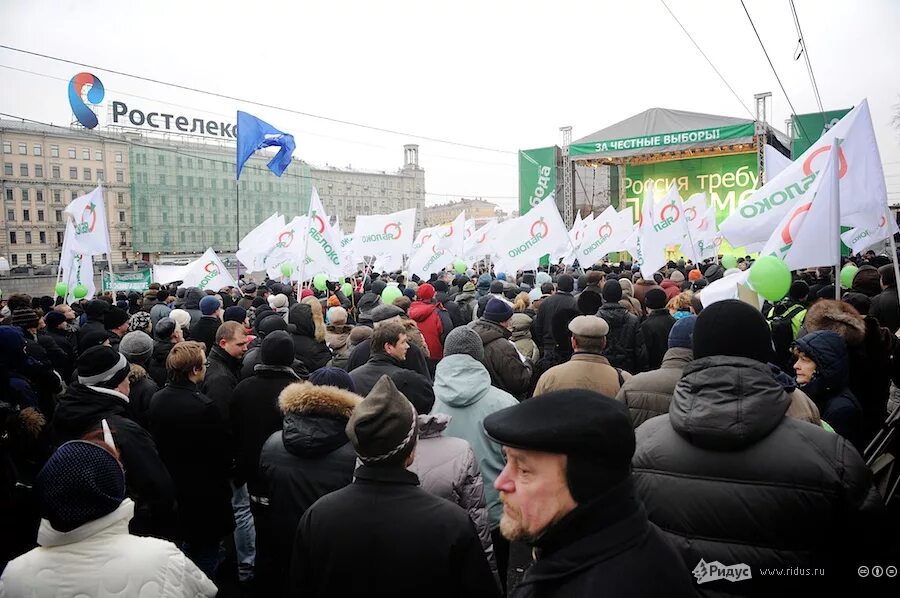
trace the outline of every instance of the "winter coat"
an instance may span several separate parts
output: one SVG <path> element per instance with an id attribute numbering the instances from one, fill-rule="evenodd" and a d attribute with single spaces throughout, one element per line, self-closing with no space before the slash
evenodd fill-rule
<path id="1" fill-rule="evenodd" d="M 572 294 L 567 292 L 558 291 L 542 301 L 534 322 L 535 329 L 537 336 L 534 340 L 536 344 L 540 345 L 544 350 L 551 348 L 556 344 L 553 334 L 552 329 L 553 316 L 560 310 L 565 309 L 577 309 L 577 300 Z"/>
<path id="2" fill-rule="evenodd" d="M 282 426 L 282 413 L 278 405 L 279 395 L 288 385 L 304 380 L 290 367 L 259 364 L 255 368 L 254 375 L 241 381 L 234 389 L 230 412 L 231 424 L 236 456 L 237 478 L 241 481 L 246 481 L 250 494 L 258 494 L 258 472 L 260 451 L 268 438 Z"/>
<path id="3" fill-rule="evenodd" d="M 164 317 L 169 317 L 171 310 L 168 304 L 164 303 L 158 303 L 150 309 L 150 316 L 153 328 L 155 330 L 157 322 Z"/>
<path id="4" fill-rule="evenodd" d="M 669 413 L 669 408 L 676 385 L 681 378 L 684 367 L 693 360 L 693 351 L 687 348 L 675 347 L 666 352 L 661 365 L 659 369 L 638 374 L 627 380 L 614 398 L 625 403 L 629 409 L 634 429 L 650 418 Z"/>
<path id="5" fill-rule="evenodd" d="M 232 450 L 226 425 L 216 404 L 193 384 L 171 383 L 156 393 L 150 403 L 150 428 L 159 448 L 159 454 L 172 476 L 178 497 L 179 532 L 181 539 L 191 542 L 206 543 L 216 540 L 233 530 L 234 524 L 231 502 L 232 492 L 229 483 L 232 461 Z"/>
<path id="6" fill-rule="evenodd" d="M 835 431 L 846 439 L 862 453 L 865 449 L 862 440 L 863 425 L 861 405 L 847 386 L 848 376 L 848 356 L 845 342 L 837 333 L 829 331 L 817 331 L 806 335 L 796 341 L 797 350 L 807 355 L 816 365 L 815 371 L 811 380 L 799 388 L 816 403 L 822 420 L 826 421 Z"/>
<path id="7" fill-rule="evenodd" d="M 150 376 L 160 388 L 165 385 L 167 377 L 166 364 L 166 360 L 173 345 L 169 340 L 161 341 L 157 339 L 154 343 L 153 349 L 146 368 Z"/>
<path id="8" fill-rule="evenodd" d="M 206 347 L 206 353 L 209 354 L 210 350 L 215 344 L 215 340 L 216 332 L 223 322 L 216 316 L 202 316 L 196 323 L 192 323 L 190 327 L 190 338 L 195 341 L 204 343 Z"/>
<path id="9" fill-rule="evenodd" d="M 429 348 L 422 333 L 418 327 L 417 323 L 408 317 L 401 317 L 400 321 L 403 325 L 408 338 L 409 346 L 414 346 L 420 350 L 423 356 L 423 363 L 431 359 Z M 432 377 L 431 372 L 427 376 Z M 409 360 L 409 356 L 407 356 L 407 361 Z"/>
<path id="10" fill-rule="evenodd" d="M 509 340 L 511 332 L 498 324 L 484 319 L 480 319 L 471 327 L 480 337 L 484 346 L 484 358 L 483 362 L 491 378 L 491 384 L 519 398 L 524 398 L 530 387 L 532 371 L 531 362 L 523 363 L 515 346 Z"/>
<path id="11" fill-rule="evenodd" d="M 727 581 L 703 585 L 709 591 L 759 592 L 756 569 L 766 567 L 824 567 L 831 579 L 846 572 L 857 579 L 856 567 L 869 549 L 878 549 L 881 500 L 871 481 L 871 475 L 857 451 L 842 437 L 785 415 L 791 400 L 765 364 L 741 357 L 718 356 L 696 359 L 686 366 L 674 394 L 668 414 L 650 419 L 636 430 L 636 450 L 632 462 L 636 488 L 652 522 L 662 528 L 692 570 L 701 560 L 752 564 L 754 576 L 739 589 Z"/>
<path id="12" fill-rule="evenodd" d="M 399 363 L 401 367 L 422 374 L 430 379 L 432 375 L 429 369 L 425 354 L 421 349 L 411 342 L 404 361 Z M 371 338 L 366 338 L 352 349 L 347 365 L 349 373 L 368 363 L 371 356 Z"/>
<path id="13" fill-rule="evenodd" d="M 473 321 L 478 307 L 478 300 L 473 293 L 467 292 L 461 292 L 454 297 L 454 302 L 459 305 L 460 313 L 464 324 L 467 324 Z"/>
<path id="14" fill-rule="evenodd" d="M 603 303 L 596 315 L 604 319 L 610 327 L 607 336 L 607 344 L 603 353 L 612 365 L 633 374 L 645 371 L 646 357 L 646 350 L 641 332 L 639 318 L 627 312 L 623 306 L 618 303 Z"/>
<path id="15" fill-rule="evenodd" d="M 174 538 L 176 495 L 172 477 L 159 453 L 154 438 L 134 420 L 126 397 L 114 391 L 77 383 L 69 387 L 65 395 L 59 402 L 51 424 L 53 443 L 58 446 L 67 441 L 79 439 L 101 429 L 101 420 L 106 419 L 111 431 L 125 471 L 127 494 L 136 503 L 136 514 L 130 525 L 131 533 L 169 538 Z"/>
<path id="16" fill-rule="evenodd" d="M 619 281 L 622 288 L 622 298 L 620 302 L 626 309 L 630 313 L 637 316 L 642 321 L 645 315 L 642 303 L 634 297 L 634 287 L 632 282 L 624 278 Z"/>
<path id="17" fill-rule="evenodd" d="M 291 334 L 295 350 L 295 357 L 304 364 L 309 372 L 325 367 L 332 358 L 332 353 L 324 341 L 316 341 L 315 336 L 315 325 L 311 308 L 307 305 L 300 302 L 290 307 L 289 317 L 290 321 L 296 328 Z"/>
<path id="18" fill-rule="evenodd" d="M 396 373 L 404 370 L 399 361 L 390 355 L 376 353 L 371 356 L 366 364 L 349 372 L 350 376 L 353 381 L 356 393 L 363 397 L 368 394 L 380 378 L 384 375 L 392 376 Z"/>
<path id="19" fill-rule="evenodd" d="M 448 292 L 437 292 L 435 296 L 435 301 L 444 308 L 451 324 L 450 329 L 463 325 L 468 322 L 463 320 L 463 315 L 459 305 L 455 302 Z M 446 330 L 444 336 L 450 332 Z"/>
<path id="20" fill-rule="evenodd" d="M 349 341 L 349 336 L 354 327 L 349 325 L 345 325 L 337 326 L 328 324 L 326 332 L 326 344 L 332 352 L 333 356 L 333 363 L 337 368 L 342 366 L 336 363 L 339 359 L 345 365 L 349 357 L 350 352 Z"/>
<path id="21" fill-rule="evenodd" d="M 190 324 L 191 329 L 201 318 L 202 314 L 199 308 L 199 302 L 205 295 L 201 289 L 195 287 L 191 287 L 186 289 L 183 309 L 188 312 L 191 317 Z"/>
<path id="22" fill-rule="evenodd" d="M 407 469 L 419 477 L 421 487 L 430 493 L 450 501 L 466 510 L 475 527 L 487 560 L 493 572 L 497 569 L 490 532 L 491 531 L 485 499 L 484 484 L 474 452 L 468 442 L 463 439 L 443 434 L 451 418 L 447 414 L 418 415 L 418 436 L 415 459 Z"/>
<path id="23" fill-rule="evenodd" d="M 679 284 L 669 279 L 665 279 L 660 283 L 660 287 L 663 289 L 666 294 L 668 300 L 672 299 L 679 295 L 681 291 Z"/>
<path id="24" fill-rule="evenodd" d="M 238 383 L 241 366 L 241 360 L 233 357 L 220 347 L 214 346 L 207 356 L 208 365 L 205 376 L 199 387 L 199 391 L 214 402 L 220 411 L 222 421 L 227 425 L 230 417 L 230 407 L 233 397 L 233 392 Z"/>
<path id="25" fill-rule="evenodd" d="M 668 349 L 668 335 L 677 320 L 665 308 L 652 311 L 640 325 L 641 334 L 646 348 L 647 360 L 647 366 L 649 370 L 654 370 L 659 368 Z"/>
<path id="26" fill-rule="evenodd" d="M 256 366 L 261 364 L 261 348 L 257 345 L 247 351 L 241 361 L 241 368 L 239 378 L 244 380 L 254 375 Z M 294 359 L 290 367 L 300 378 L 304 380 L 308 378 L 309 372 L 301 361 Z"/>
<path id="27" fill-rule="evenodd" d="M 143 367 L 135 364 L 131 364 L 128 377 L 130 382 L 129 401 L 131 412 L 137 422 L 146 429 L 148 428 L 148 413 L 152 397 L 160 388 Z"/>
<path id="28" fill-rule="evenodd" d="M 47 330 L 45 334 L 52 339 L 60 350 L 64 353 L 65 357 L 61 364 L 54 362 L 54 366 L 64 380 L 70 380 L 74 369 L 74 364 L 78 354 L 77 345 L 76 333 L 65 329 L 57 328 Z"/>
<path id="29" fill-rule="evenodd" d="M 514 313 L 511 321 L 512 331 L 510 339 L 515 345 L 519 353 L 535 362 L 540 358 L 540 352 L 531 335 L 531 326 L 534 320 L 530 316 L 524 313 Z"/>
<path id="30" fill-rule="evenodd" d="M 635 496 L 632 482 L 630 478 L 615 486 L 602 496 L 580 505 L 550 527 L 535 543 L 535 560 L 510 595 L 515 598 L 585 598 L 602 595 L 601 588 L 609 588 L 609 595 L 638 598 L 649 597 L 693 597 L 697 595 L 688 568 L 658 528 L 648 521 L 647 513 Z"/>
<path id="31" fill-rule="evenodd" d="M 99 596 L 116 597 L 168 598 L 177 596 L 214 597 L 218 589 L 195 564 L 170 542 L 154 538 L 129 535 L 129 522 L 134 515 L 135 505 L 130 499 L 125 499 L 118 508 L 110 513 L 67 532 L 56 531 L 47 520 L 42 520 L 38 535 L 40 546 L 10 562 L 0 578 L 0 598 L 7 597 Z"/>
<path id="32" fill-rule="evenodd" d="M 259 502 L 265 503 L 256 522 L 260 555 L 264 555 L 263 574 L 280 589 L 287 583 L 291 551 L 297 525 L 306 510 L 321 497 L 351 483 L 356 461 L 356 453 L 345 432 L 345 427 L 353 408 L 361 399 L 358 395 L 333 387 L 303 383 L 287 386 L 279 399 L 280 411 L 284 413 L 281 428 L 270 435 L 263 445 L 259 456 L 258 489 Z"/>
<path id="33" fill-rule="evenodd" d="M 298 526 L 292 552 L 289 594 L 313 597 L 367 597 L 375 594 L 399 596 L 420 595 L 427 587 L 427 595 L 433 598 L 497 596 L 498 591 L 471 521 L 465 511 L 445 499 L 432 495 L 421 488 L 416 475 L 400 467 L 362 465 L 356 470 L 353 483 L 321 498 L 305 512 Z"/>
<path id="34" fill-rule="evenodd" d="M 579 351 L 574 353 L 570 360 L 549 369 L 540 376 L 534 391 L 534 396 L 557 390 L 582 388 L 592 390 L 611 398 L 616 396 L 623 383 L 631 377 L 629 372 L 612 367 L 607 359 L 601 355 L 593 353 Z"/>
<path id="35" fill-rule="evenodd" d="M 409 309 L 409 316 L 416 324 L 423 337 L 431 359 L 435 361 L 443 358 L 443 340 L 449 332 L 444 324 L 448 324 L 452 327 L 449 317 L 442 305 L 432 302 L 417 301 L 412 303 Z M 442 318 L 441 314 L 442 310 L 447 318 Z"/>
<path id="36" fill-rule="evenodd" d="M 94 319 L 87 316 L 84 323 L 79 328 L 77 335 L 77 343 L 80 344 L 87 334 L 91 332 L 106 332 L 102 315 L 100 319 Z"/>
<path id="37" fill-rule="evenodd" d="M 662 288 L 653 280 L 641 279 L 633 283 L 633 297 L 638 300 L 643 307 L 645 304 L 645 298 L 646 294 L 650 289 L 657 288 Z"/>
<path id="38" fill-rule="evenodd" d="M 445 357 L 437 366 L 434 384 L 435 401 L 431 414 L 445 414 L 451 417 L 443 435 L 461 438 L 467 441 L 476 455 L 484 482 L 483 486 L 492 531 L 498 528 L 503 509 L 496 489 L 493 484 L 505 465 L 505 459 L 500 445 L 489 439 L 483 430 L 482 421 L 491 413 L 518 404 L 514 396 L 491 385 L 490 375 L 482 363 L 468 355 L 456 354 Z"/>
<path id="39" fill-rule="evenodd" d="M 900 329 L 900 301 L 898 301 L 897 287 L 895 285 L 883 289 L 879 294 L 872 298 L 868 315 L 877 319 L 882 326 L 889 329 L 893 335 Z"/>

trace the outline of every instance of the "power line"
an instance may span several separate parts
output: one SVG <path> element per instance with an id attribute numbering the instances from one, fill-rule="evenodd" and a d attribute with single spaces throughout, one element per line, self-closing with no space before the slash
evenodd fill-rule
<path id="1" fill-rule="evenodd" d="M 794 0 L 789 0 L 790 5 L 795 25 L 799 38 L 799 42 L 801 45 L 801 53 L 803 54 L 810 79 L 813 90 L 820 113 L 824 113 L 824 109 L 812 67 L 805 38 L 803 35 L 798 16 L 795 7 Z"/>
<path id="2" fill-rule="evenodd" d="M 721 80 L 745 109 L 754 121 L 756 117 L 754 114 L 744 102 L 712 62 L 711 60 L 701 48 L 674 13 L 669 7 L 664 0 L 659 0 L 672 17 L 681 28 L 696 48 L 715 72 Z"/>
<path id="3" fill-rule="evenodd" d="M 85 63 L 1 44 L 0 48 L 24 54 L 106 72 L 187 91 L 204 94 L 224 99 L 281 111 L 307 117 L 381 132 L 478 150 L 510 154 L 518 154 L 514 151 L 458 142 L 375 126 L 319 115 L 229 95 L 156 79 L 96 65 Z"/>
<path id="4" fill-rule="evenodd" d="M 754 32 L 764 53 L 772 71 L 794 115 L 798 114 L 791 101 L 781 80 L 767 51 L 759 33 L 752 19 L 744 1 L 745 0 L 740 0 L 742 6 Z M 797 119 L 796 124 L 799 127 L 804 138 L 810 139 L 803 126 L 801 121 Z"/>

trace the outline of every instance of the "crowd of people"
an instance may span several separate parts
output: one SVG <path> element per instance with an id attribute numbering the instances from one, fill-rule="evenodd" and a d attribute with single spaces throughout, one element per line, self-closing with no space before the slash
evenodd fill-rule
<path id="1" fill-rule="evenodd" d="M 672 262 L 648 279 L 629 263 L 604 263 L 585 269 L 563 265 L 510 275 L 491 271 L 441 271 L 422 281 L 399 273 L 360 273 L 348 295 L 337 280 L 320 290 L 267 279 L 218 290 L 155 284 L 143 293 L 106 294 L 69 305 L 60 299 L 11 294 L 0 305 L 0 596 L 294 596 L 426 595 L 431 596 L 595 596 L 603 590 L 622 596 L 691 596 L 708 592 L 741 595 L 773 594 L 789 587 L 860 587 L 893 579 L 859 578 L 858 566 L 898 566 L 895 524 L 863 455 L 900 398 L 900 304 L 889 258 L 863 255 L 852 285 L 836 301 L 832 268 L 797 272 L 785 299 L 760 307 L 733 299 L 702 305 L 703 289 L 729 273 L 720 263 Z M 702 580 L 709 564 L 750 566 L 750 579 Z M 512 574 L 511 549 L 524 544 L 534 551 L 523 577 Z M 775 569 L 806 571 L 792 578 L 765 576 Z"/>

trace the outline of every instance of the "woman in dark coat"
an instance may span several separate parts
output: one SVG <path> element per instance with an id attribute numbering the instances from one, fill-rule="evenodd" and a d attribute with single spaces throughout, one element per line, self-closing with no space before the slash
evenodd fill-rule
<path id="1" fill-rule="evenodd" d="M 326 366 L 333 356 L 325 341 L 326 330 L 321 306 L 316 298 L 307 298 L 291 307 L 289 311 L 289 323 L 294 325 L 296 329 L 292 334 L 296 358 L 304 364 L 309 372 Z"/>

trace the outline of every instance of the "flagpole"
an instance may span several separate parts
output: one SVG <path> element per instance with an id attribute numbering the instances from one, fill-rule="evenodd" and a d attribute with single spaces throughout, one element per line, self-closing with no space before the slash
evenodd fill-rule
<path id="1" fill-rule="evenodd" d="M 841 139 L 835 138 L 829 157 L 831 164 L 830 172 L 832 177 L 832 184 L 835 190 L 835 198 L 832 204 L 832 216 L 837 229 L 836 243 L 837 245 L 837 260 L 835 266 L 835 300 L 839 301 L 841 297 L 840 270 L 841 255 L 840 220 L 840 198 L 839 161 Z"/>
<path id="2" fill-rule="evenodd" d="M 240 237 L 240 210 L 239 187 L 239 180 L 236 180 L 236 248 L 239 249 Z M 240 286 L 240 261 L 236 259 L 237 262 L 236 279 Z"/>

